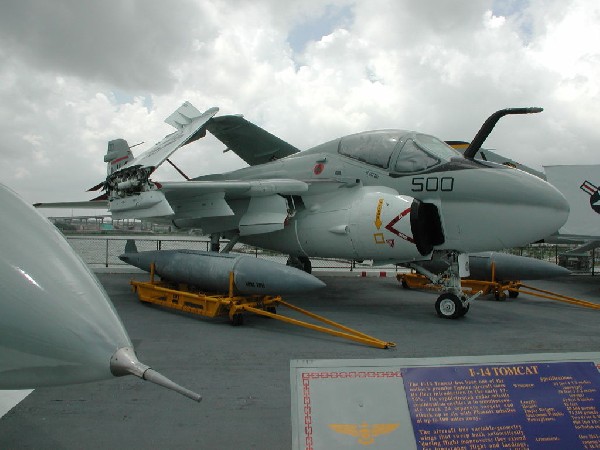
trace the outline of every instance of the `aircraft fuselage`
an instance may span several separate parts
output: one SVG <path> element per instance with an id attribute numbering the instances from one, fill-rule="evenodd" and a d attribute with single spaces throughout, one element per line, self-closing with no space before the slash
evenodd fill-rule
<path id="1" fill-rule="evenodd" d="M 360 259 L 407 260 L 423 259 L 431 249 L 473 252 L 519 246 L 541 239 L 552 233 L 565 222 L 569 210 L 565 199 L 553 186 L 530 174 L 502 165 L 465 159 L 448 148 L 427 154 L 413 143 L 418 140 L 435 139 L 425 135 L 397 130 L 362 133 L 334 140 L 297 154 L 265 164 L 245 168 L 224 174 L 199 177 L 195 180 L 250 180 L 290 178 L 309 182 L 309 191 L 300 198 L 288 198 L 293 214 L 282 231 L 244 236 L 241 241 L 295 255 L 344 257 Z M 425 227 L 422 233 L 435 235 L 416 252 L 415 226 Z M 231 204 L 236 216 L 244 214 L 248 200 L 233 200 Z M 209 230 L 217 220 L 220 228 L 229 220 L 235 225 L 238 218 L 210 219 L 202 225 Z M 415 209 L 409 210 L 415 200 L 423 205 L 420 225 L 415 223 Z"/>

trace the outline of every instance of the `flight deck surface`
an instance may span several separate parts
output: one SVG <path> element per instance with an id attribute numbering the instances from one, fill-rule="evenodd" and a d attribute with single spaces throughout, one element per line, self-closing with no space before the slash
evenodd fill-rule
<path id="1" fill-rule="evenodd" d="M 402 289 L 394 278 L 363 278 L 355 276 L 332 276 L 316 273 L 329 287 L 320 291 L 285 297 L 289 302 L 363 332 L 398 345 L 385 351 L 250 314 L 242 327 L 230 327 L 227 318 L 206 319 L 141 305 L 129 284 L 129 279 L 147 280 L 147 274 L 102 274 L 98 275 L 120 315 L 140 357 L 148 364 L 177 382 L 204 395 L 200 404 L 132 377 L 80 385 L 37 389 L 0 419 L 0 448 L 44 448 L 77 449 L 131 448 L 282 449 L 291 448 L 290 360 L 341 359 L 410 358 L 576 352 L 597 352 L 600 348 L 599 311 L 524 295 L 500 303 L 489 297 L 476 300 L 465 318 L 450 320 L 438 318 L 433 307 L 437 293 Z M 531 282 L 535 286 L 600 304 L 600 277 L 573 276 L 550 281 Z M 289 314 L 282 307 L 277 313 Z"/>

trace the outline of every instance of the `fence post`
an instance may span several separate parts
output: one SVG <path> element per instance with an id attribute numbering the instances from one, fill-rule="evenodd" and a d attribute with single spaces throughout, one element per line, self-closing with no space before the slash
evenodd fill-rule
<path id="1" fill-rule="evenodd" d="M 109 249 L 109 241 L 107 237 L 106 242 L 105 260 L 105 267 L 108 268 Z"/>
<path id="2" fill-rule="evenodd" d="M 592 251 L 592 276 L 596 275 L 595 274 L 595 248 L 593 248 Z"/>

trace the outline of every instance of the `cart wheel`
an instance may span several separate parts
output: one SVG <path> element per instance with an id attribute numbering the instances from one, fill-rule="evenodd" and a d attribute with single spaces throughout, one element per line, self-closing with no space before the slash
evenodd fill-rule
<path id="1" fill-rule="evenodd" d="M 275 306 L 267 306 L 265 309 L 265 311 L 272 314 L 276 314 L 277 313 L 276 308 Z"/>
<path id="2" fill-rule="evenodd" d="M 502 291 L 495 291 L 494 293 L 494 297 L 496 301 L 504 301 L 506 300 L 506 296 L 505 295 L 504 296 Z"/>
<path id="3" fill-rule="evenodd" d="M 405 289 L 411 289 L 411 288 L 406 281 L 405 278 L 402 278 L 401 281 L 401 286 Z"/>
<path id="4" fill-rule="evenodd" d="M 510 298 L 517 298 L 519 296 L 519 292 L 517 291 L 511 291 L 513 290 L 509 291 L 509 294 L 508 294 Z"/>
<path id="5" fill-rule="evenodd" d="M 450 319 L 455 319 L 461 316 L 461 312 L 464 310 L 462 303 L 459 298 L 455 295 L 451 293 L 446 293 L 439 296 L 436 302 L 435 307 L 437 313 L 439 317 Z"/>
<path id="6" fill-rule="evenodd" d="M 242 314 L 240 313 L 235 313 L 232 318 L 231 320 L 231 324 L 234 326 L 239 326 L 243 325 L 244 319 Z"/>

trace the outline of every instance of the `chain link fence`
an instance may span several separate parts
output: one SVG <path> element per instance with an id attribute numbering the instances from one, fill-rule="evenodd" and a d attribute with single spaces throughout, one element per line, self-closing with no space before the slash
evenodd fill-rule
<path id="1" fill-rule="evenodd" d="M 196 238 L 172 236 L 162 236 L 158 237 L 150 236 L 131 237 L 95 236 L 77 236 L 67 235 L 67 240 L 84 262 L 93 267 L 128 266 L 117 257 L 123 253 L 128 239 L 134 239 L 139 251 L 185 249 L 205 251 L 210 251 L 210 240 L 205 237 Z M 568 252 L 574 249 L 577 245 L 559 244 L 532 244 L 528 246 L 504 250 L 504 252 L 543 260 L 562 265 L 576 273 L 586 273 L 595 275 L 595 250 L 581 254 Z M 405 270 L 393 265 L 378 267 L 371 266 L 370 262 L 361 262 L 339 259 L 311 258 L 312 267 L 316 270 L 362 271 L 367 270 Z M 251 255 L 284 264 L 287 262 L 287 255 L 243 244 L 238 243 L 232 248 L 232 253 Z M 221 241 L 222 249 L 229 241 Z"/>
<path id="2" fill-rule="evenodd" d="M 191 250 L 210 251 L 210 240 L 206 238 L 199 238 L 195 239 L 189 238 L 163 236 L 159 237 L 138 237 L 86 236 L 69 236 L 65 237 L 74 250 L 78 253 L 85 263 L 92 267 L 129 266 L 119 259 L 119 255 L 123 254 L 127 240 L 131 239 L 135 240 L 138 251 L 187 249 Z M 312 268 L 316 270 L 327 269 L 350 271 L 372 269 L 371 265 L 348 260 L 337 259 L 311 258 Z M 243 244 L 237 243 L 230 252 L 258 257 L 281 263 L 286 264 L 288 256 L 283 254 Z M 229 241 L 221 241 L 219 246 L 224 247 Z M 386 266 L 393 270 L 396 266 Z"/>

